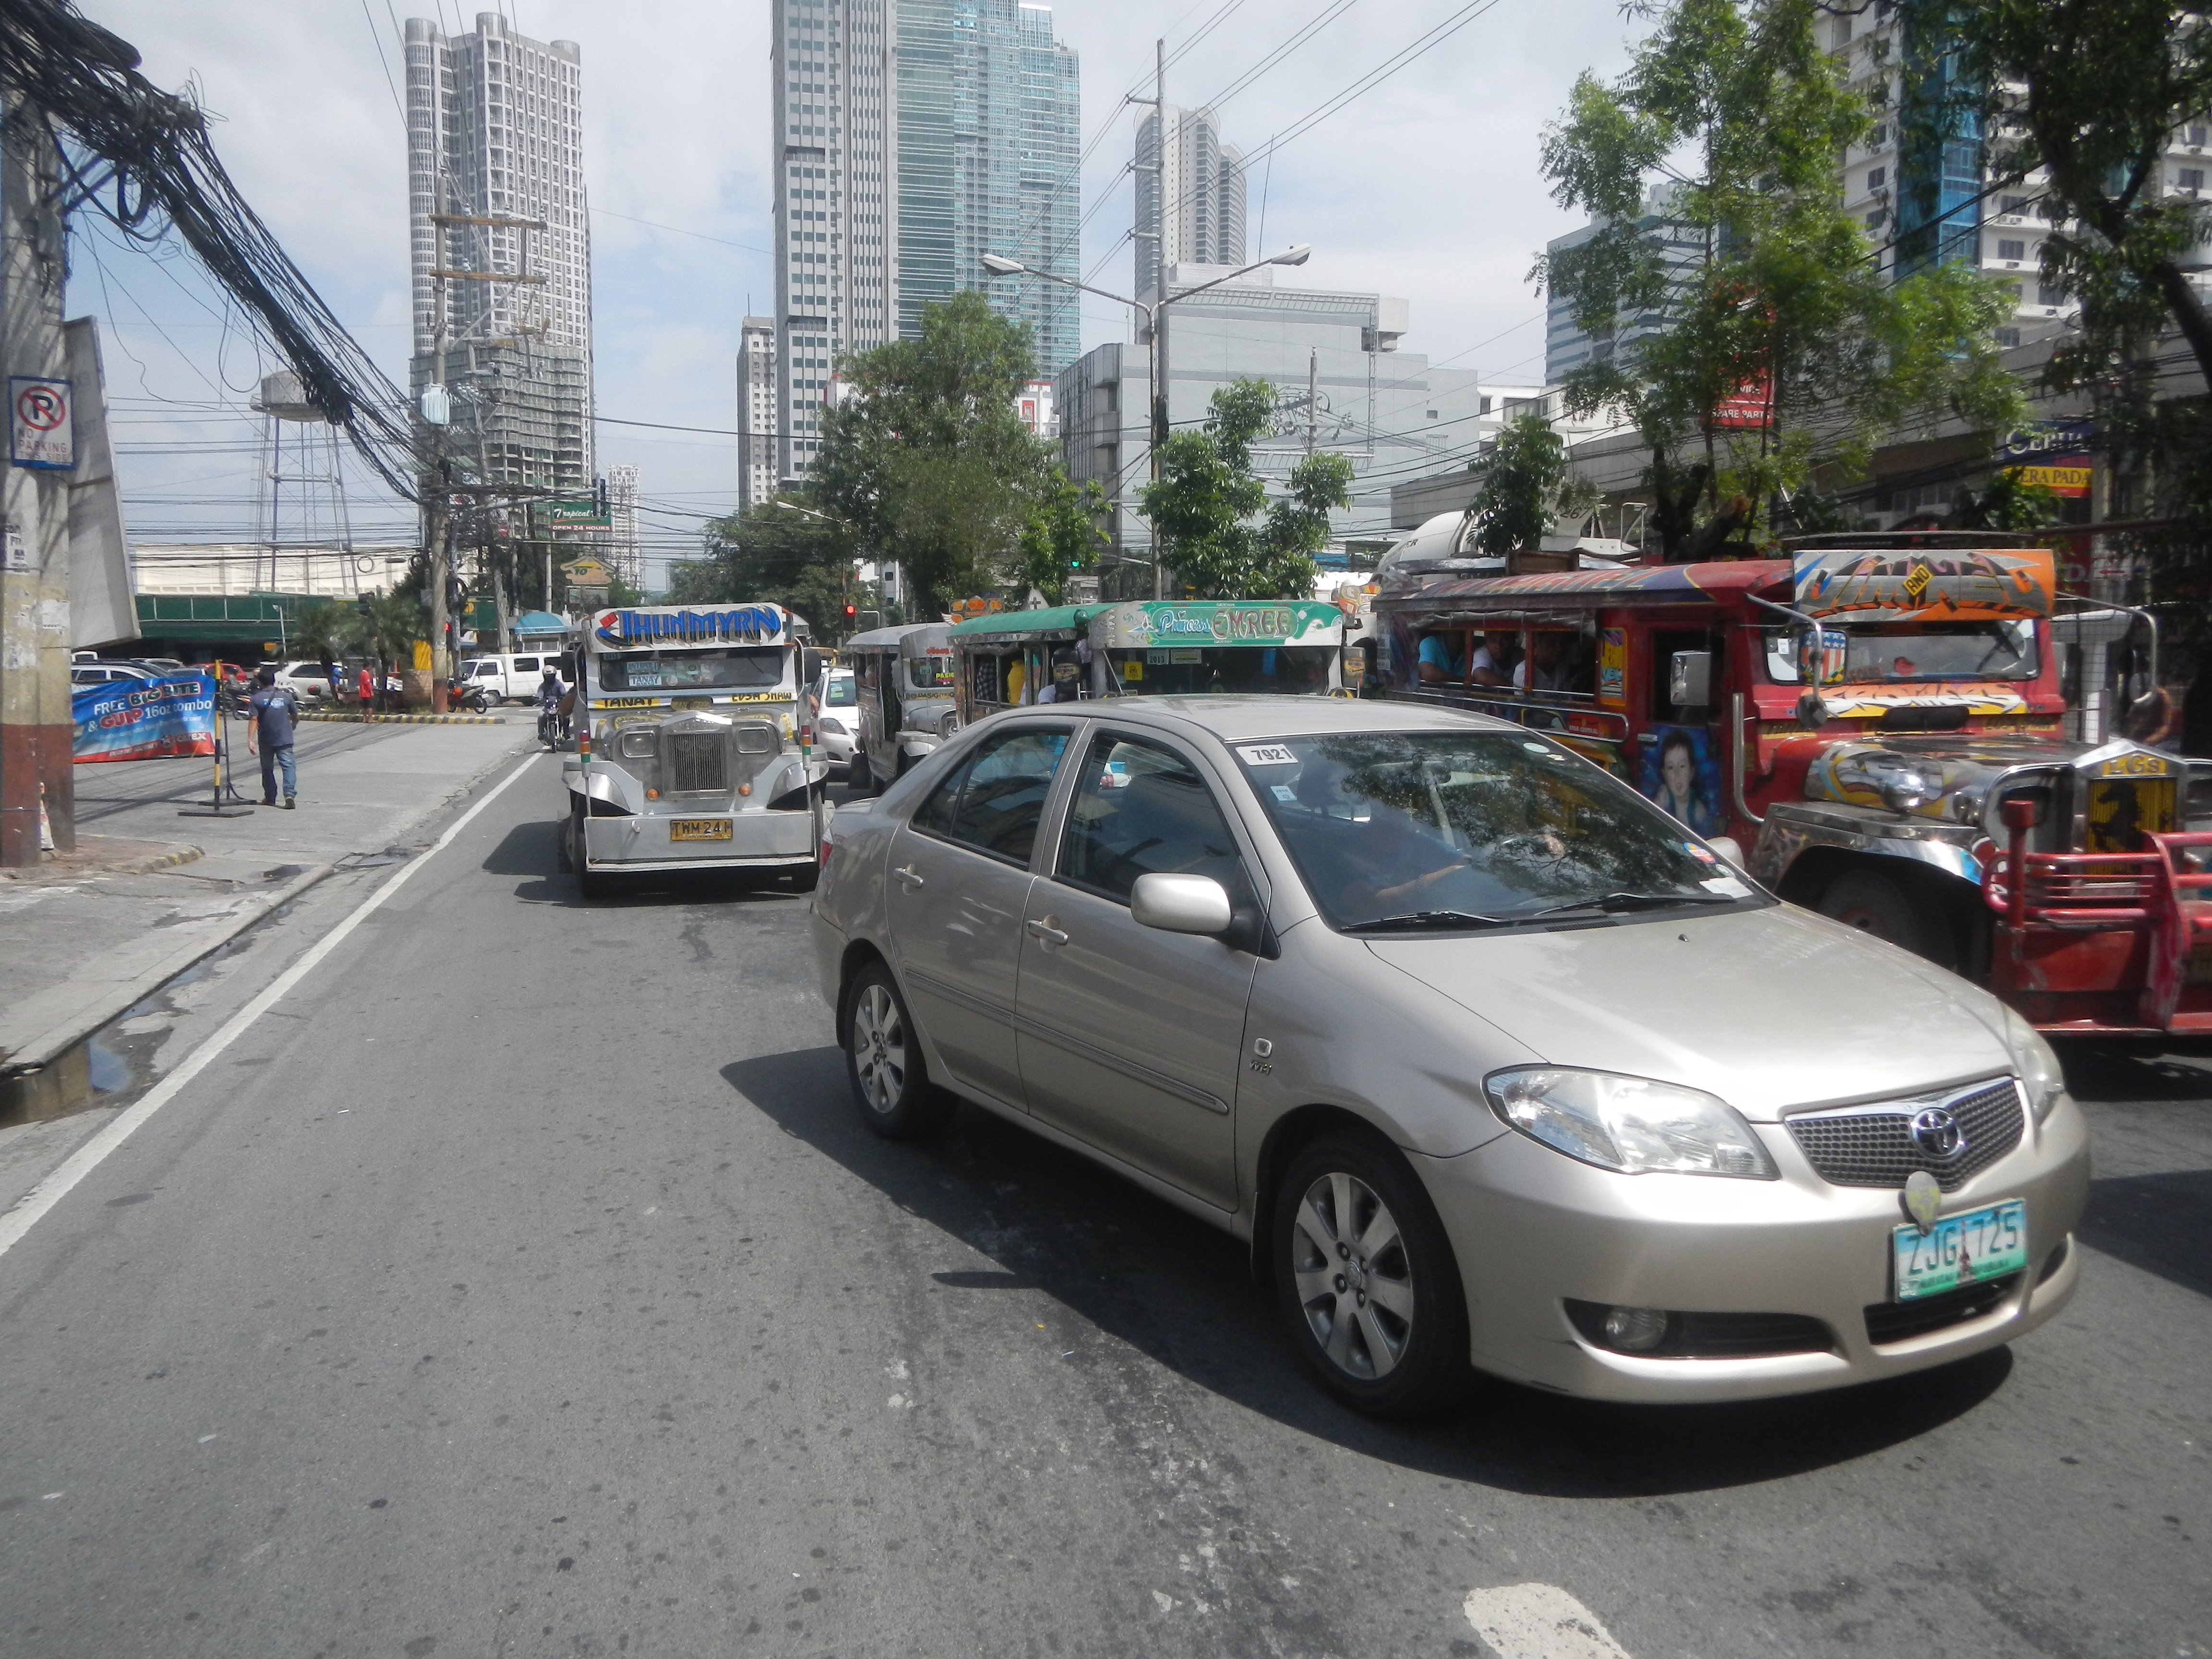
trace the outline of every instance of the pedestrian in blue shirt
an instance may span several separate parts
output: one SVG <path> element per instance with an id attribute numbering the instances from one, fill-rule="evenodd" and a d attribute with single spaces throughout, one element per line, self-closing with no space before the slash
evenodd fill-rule
<path id="1" fill-rule="evenodd" d="M 257 688 L 249 701 L 248 748 L 259 753 L 265 806 L 276 806 L 276 775 L 281 769 L 283 787 L 283 806 L 289 811 L 296 808 L 296 779 L 295 753 L 295 721 L 298 711 L 296 700 L 289 689 L 276 685 L 274 668 L 264 666 L 258 671 Z"/>

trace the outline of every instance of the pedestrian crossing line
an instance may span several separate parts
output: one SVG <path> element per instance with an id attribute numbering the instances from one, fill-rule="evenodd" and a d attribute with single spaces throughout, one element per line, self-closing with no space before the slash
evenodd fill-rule
<path id="1" fill-rule="evenodd" d="M 0 1217 L 0 1256 L 4 1256 L 46 1214 L 266 1013 L 505 791 L 535 767 L 539 757 L 535 754 L 519 765 L 451 824 L 422 856 L 406 862 L 333 928 L 137 1103 L 87 1142 Z"/>
<path id="2" fill-rule="evenodd" d="M 1472 1591 L 1463 1602 L 1463 1613 L 1492 1659 L 1630 1659 L 1626 1650 L 1612 1638 L 1595 1614 L 1566 1591 L 1553 1585 L 1533 1583 Z"/>

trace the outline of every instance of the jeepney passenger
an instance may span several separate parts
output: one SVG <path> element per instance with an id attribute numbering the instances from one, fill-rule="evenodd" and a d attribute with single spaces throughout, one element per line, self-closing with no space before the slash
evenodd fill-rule
<path id="1" fill-rule="evenodd" d="M 1470 676 L 1476 684 L 1486 686 L 1503 687 L 1508 685 L 1508 665 L 1510 660 L 1512 635 L 1505 630 L 1491 630 L 1483 635 L 1483 643 L 1475 649 L 1470 665 Z"/>
<path id="2" fill-rule="evenodd" d="M 1415 671 L 1419 680 L 1425 684 L 1442 684 L 1464 681 L 1467 677 L 1467 660 L 1458 643 L 1463 636 L 1454 634 L 1432 633 L 1421 639 Z"/>
<path id="3" fill-rule="evenodd" d="M 1533 635 L 1529 657 L 1514 669 L 1513 684 L 1516 689 L 1531 689 L 1541 691 L 1564 691 L 1568 689 L 1570 671 L 1564 659 L 1567 635 L 1557 632 L 1540 632 Z"/>

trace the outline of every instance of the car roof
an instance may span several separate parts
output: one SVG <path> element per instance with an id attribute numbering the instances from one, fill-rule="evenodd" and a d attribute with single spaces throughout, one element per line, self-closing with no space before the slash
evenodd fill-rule
<path id="1" fill-rule="evenodd" d="M 1200 694 L 1085 700 L 1073 709 L 1079 716 L 1201 730 L 1225 742 L 1328 733 L 1464 729 L 1515 730 L 1511 723 L 1462 710 L 1407 702 L 1307 696 Z M 1066 718 L 1065 705 L 1042 705 L 1015 711 L 1023 715 Z"/>

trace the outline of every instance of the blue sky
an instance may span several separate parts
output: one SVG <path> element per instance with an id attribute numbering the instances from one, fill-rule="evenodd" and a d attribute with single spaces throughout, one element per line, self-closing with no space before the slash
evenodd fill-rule
<path id="1" fill-rule="evenodd" d="M 1571 227 L 1535 171 L 1540 134 L 1583 67 L 1618 71 L 1629 28 L 1610 0 L 1499 0 L 1391 80 L 1283 148 L 1251 184 L 1249 222 L 1269 251 L 1298 241 L 1316 249 L 1298 283 L 1403 295 L 1412 304 L 1405 347 L 1519 385 L 1541 375 L 1540 302 L 1524 278 L 1544 240 Z M 734 359 L 740 317 L 773 305 L 767 0 L 665 0 L 653 6 L 527 0 L 506 10 L 523 33 L 580 42 L 585 76 L 586 170 L 593 211 L 595 362 L 601 416 L 723 428 L 735 426 Z M 385 0 L 79 0 L 88 15 L 137 46 L 157 85 L 196 88 L 232 175 L 333 307 L 395 380 L 404 380 L 407 290 L 404 131 L 392 83 L 400 72 L 395 21 L 437 9 Z M 132 533 L 144 539 L 252 534 L 256 419 L 243 412 L 259 368 L 251 343 L 189 261 L 125 246 L 80 216 L 70 308 L 101 316 Z M 1315 18 L 1337 13 L 1299 49 L 1220 107 L 1226 137 L 1253 150 L 1462 8 L 1456 0 L 1242 0 L 1169 73 L 1171 101 L 1204 103 Z M 1083 55 L 1085 140 L 1103 134 L 1084 171 L 1085 270 L 1109 289 L 1130 283 L 1128 156 L 1133 114 L 1121 97 L 1149 80 L 1156 35 L 1176 49 L 1224 0 L 1060 0 L 1055 30 Z M 733 440 L 603 425 L 599 460 L 640 465 L 651 555 L 683 555 L 699 515 L 727 510 L 736 492 Z M 362 487 L 354 492 L 356 537 L 410 537 L 406 513 Z M 1126 312 L 1086 299 L 1085 345 L 1128 336 Z M 471 27 L 476 13 L 446 5 L 447 28 Z"/>

